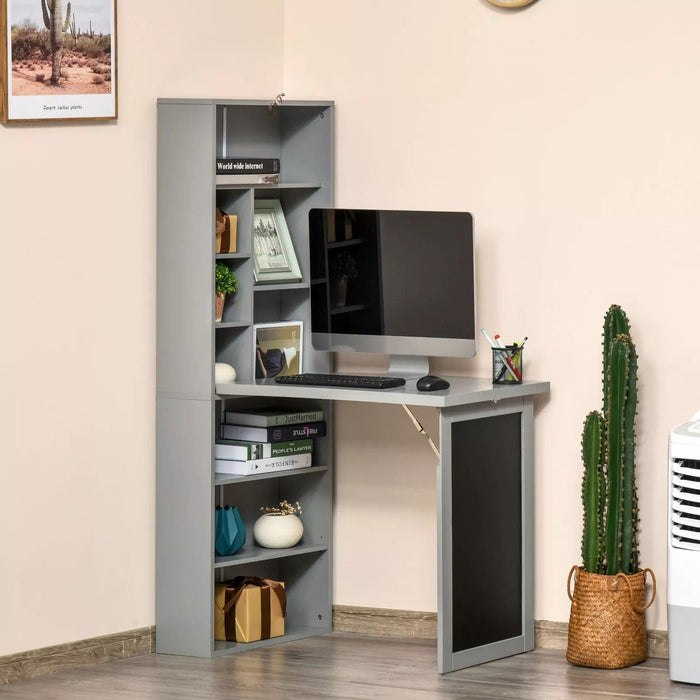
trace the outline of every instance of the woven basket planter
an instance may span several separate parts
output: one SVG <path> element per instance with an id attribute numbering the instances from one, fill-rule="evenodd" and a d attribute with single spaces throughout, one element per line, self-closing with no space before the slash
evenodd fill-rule
<path id="1" fill-rule="evenodd" d="M 567 584 L 567 592 L 572 603 L 568 633 L 567 660 L 574 665 L 597 668 L 620 668 L 637 664 L 647 659 L 647 638 L 645 612 L 653 603 L 656 593 L 656 582 L 652 569 L 646 569 L 632 575 L 619 574 L 612 576 L 585 572 L 582 567 L 573 566 Z M 653 582 L 652 599 L 645 606 L 645 580 L 648 572 Z M 571 595 L 571 580 L 575 573 L 574 593 Z"/>

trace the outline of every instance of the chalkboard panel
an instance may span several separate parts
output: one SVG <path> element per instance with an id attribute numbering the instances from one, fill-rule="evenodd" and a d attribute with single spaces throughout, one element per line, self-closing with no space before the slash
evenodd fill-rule
<path id="1" fill-rule="evenodd" d="M 453 653 L 522 635 L 521 458 L 521 413 L 511 413 L 487 418 L 452 423 L 452 446 Z"/>

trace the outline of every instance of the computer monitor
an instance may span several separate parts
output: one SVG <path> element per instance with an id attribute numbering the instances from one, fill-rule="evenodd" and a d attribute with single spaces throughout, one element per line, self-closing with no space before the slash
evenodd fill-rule
<path id="1" fill-rule="evenodd" d="M 311 336 L 315 350 L 391 354 L 390 372 L 405 374 L 428 374 L 428 356 L 471 357 L 476 354 L 476 334 L 473 225 L 471 213 L 459 212 L 313 208 L 309 213 L 311 288 Z"/>

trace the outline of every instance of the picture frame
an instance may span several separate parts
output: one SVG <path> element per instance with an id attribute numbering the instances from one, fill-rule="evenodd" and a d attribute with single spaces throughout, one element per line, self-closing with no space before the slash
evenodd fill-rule
<path id="1" fill-rule="evenodd" d="M 302 276 L 291 238 L 287 226 L 280 200 L 255 200 L 253 223 L 253 244 L 254 274 L 256 284 L 296 282 L 301 280 Z"/>
<path id="2" fill-rule="evenodd" d="M 46 0 L 0 0 L 0 122 L 100 120 L 117 120 L 117 0 Z"/>
<path id="3" fill-rule="evenodd" d="M 287 321 L 272 323 L 259 323 L 253 325 L 253 354 L 254 370 L 253 375 L 256 380 L 272 379 L 276 376 L 292 375 L 301 373 L 303 365 L 303 321 Z"/>

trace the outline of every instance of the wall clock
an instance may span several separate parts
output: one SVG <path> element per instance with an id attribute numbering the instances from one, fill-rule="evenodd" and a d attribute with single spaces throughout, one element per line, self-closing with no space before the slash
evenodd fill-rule
<path id="1" fill-rule="evenodd" d="M 500 7 L 513 8 L 522 7 L 529 4 L 535 0 L 487 0 L 492 4 Z"/>

